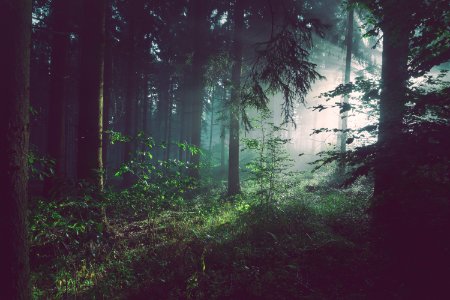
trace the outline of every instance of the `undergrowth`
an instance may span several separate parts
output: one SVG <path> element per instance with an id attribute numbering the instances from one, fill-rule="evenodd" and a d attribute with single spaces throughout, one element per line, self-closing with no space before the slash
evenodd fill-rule
<path id="1" fill-rule="evenodd" d="M 101 208 L 93 198 L 67 199 L 56 204 L 41 200 L 32 210 L 32 243 L 33 293 L 35 299 L 57 298 L 62 299 L 247 299 L 362 299 L 371 284 L 367 261 L 369 257 L 367 243 L 367 193 L 354 187 L 344 190 L 326 188 L 315 178 L 298 175 L 290 178 L 294 182 L 309 182 L 314 184 L 292 184 L 293 188 L 277 194 L 270 203 L 260 201 L 253 182 L 248 181 L 243 188 L 244 192 L 232 201 L 225 200 L 223 188 L 218 186 L 191 199 L 157 209 L 150 202 L 146 205 L 132 191 L 107 193 Z M 133 199 L 137 201 L 135 209 L 132 205 Z"/>

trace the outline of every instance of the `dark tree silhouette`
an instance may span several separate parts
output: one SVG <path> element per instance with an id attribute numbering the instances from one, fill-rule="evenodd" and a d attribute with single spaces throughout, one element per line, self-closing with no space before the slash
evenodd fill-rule
<path id="1" fill-rule="evenodd" d="M 27 300 L 31 298 L 29 270 L 27 216 L 27 205 L 28 197 L 27 193 L 28 171 L 27 159 L 29 142 L 29 81 L 31 29 L 31 0 L 0 1 L 0 32 L 2 39 L 2 44 L 0 54 L 0 85 L 2 90 L 0 116 L 0 130 L 2 134 L 0 141 L 0 227 L 2 231 L 2 249 L 0 257 L 0 267 L 3 276 L 0 282 L 0 293 L 2 298 L 9 299 Z"/>

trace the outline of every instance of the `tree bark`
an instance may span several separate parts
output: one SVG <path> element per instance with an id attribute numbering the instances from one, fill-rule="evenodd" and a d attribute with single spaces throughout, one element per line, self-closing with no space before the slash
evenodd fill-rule
<path id="1" fill-rule="evenodd" d="M 212 90 L 211 101 L 211 109 L 210 124 L 210 128 L 209 147 L 209 153 L 211 161 L 212 161 L 212 144 L 213 136 L 214 118 L 214 106 L 215 96 L 216 90 L 214 86 Z"/>
<path id="2" fill-rule="evenodd" d="M 159 134 L 158 138 L 162 144 L 167 145 L 168 141 L 168 127 L 170 100 L 170 78 L 171 74 L 168 65 L 163 65 L 161 71 L 160 75 L 159 90 L 158 115 L 158 120 Z M 167 148 L 163 148 L 160 154 L 160 159 L 166 159 L 167 153 Z"/>
<path id="3" fill-rule="evenodd" d="M 167 130 L 166 137 L 166 145 L 165 160 L 169 160 L 170 158 L 171 149 L 172 129 L 172 121 L 173 93 L 172 89 L 171 88 L 171 92 L 169 95 L 168 103 L 168 107 L 166 123 L 166 132 Z"/>
<path id="4" fill-rule="evenodd" d="M 225 174 L 226 171 L 225 166 L 225 144 L 226 132 L 225 111 L 223 107 L 222 106 L 221 113 L 222 114 L 221 119 L 220 140 L 221 154 L 221 160 L 220 158 L 221 166 L 221 174 Z M 225 86 L 223 86 L 222 91 L 222 103 L 226 104 L 227 92 Z"/>
<path id="5" fill-rule="evenodd" d="M 243 0 L 236 0 L 235 3 L 233 20 L 234 22 L 234 29 L 233 44 L 231 52 L 232 62 L 232 82 L 230 108 L 229 150 L 228 177 L 228 195 L 233 196 L 240 193 L 239 155 L 240 104 L 241 100 L 240 95 L 243 48 L 242 33 L 244 26 L 244 15 Z"/>
<path id="6" fill-rule="evenodd" d="M 79 109 L 78 138 L 78 179 L 85 180 L 97 187 L 99 190 L 103 189 L 103 163 L 102 159 L 103 95 L 104 58 L 105 42 L 105 0 L 83 0 L 84 12 L 83 27 L 81 35 L 81 68 Z"/>
<path id="7" fill-rule="evenodd" d="M 108 175 L 108 160 L 109 138 L 109 134 L 104 133 L 111 129 L 109 127 L 111 106 L 112 102 L 113 70 L 113 59 L 112 26 L 112 4 L 110 0 L 107 0 L 106 5 L 105 30 L 105 52 L 104 75 L 104 83 L 103 92 L 104 96 L 103 111 L 103 135 L 102 156 L 103 164 L 105 171 L 105 182 L 107 181 Z"/>
<path id="8" fill-rule="evenodd" d="M 53 5 L 51 14 L 53 34 L 52 39 L 51 66 L 51 78 L 49 99 L 48 128 L 47 144 L 49 156 L 55 160 L 55 172 L 54 177 L 47 179 L 45 185 L 45 194 L 48 196 L 55 191 L 54 189 L 58 186 L 58 182 L 65 178 L 66 163 L 65 159 L 66 155 L 65 139 L 66 125 L 66 97 L 65 93 L 67 69 L 67 59 L 70 41 L 69 34 L 68 13 L 70 8 L 67 1 L 57 0 L 52 3 Z"/>
<path id="9" fill-rule="evenodd" d="M 137 133 L 137 98 L 138 79 L 137 72 L 137 48 L 136 50 L 137 39 L 140 37 L 139 32 L 140 28 L 139 17 L 139 10 L 143 9 L 141 1 L 129 1 L 128 6 L 128 21 L 129 25 L 128 29 L 127 66 L 126 91 L 125 118 L 125 135 L 129 137 L 131 140 L 125 143 L 123 155 L 123 162 L 127 163 L 131 160 L 133 153 L 136 149 L 136 144 L 134 140 Z M 125 173 L 123 183 L 126 188 L 131 185 L 133 181 L 133 176 L 129 173 Z"/>
<path id="10" fill-rule="evenodd" d="M 152 133 L 151 130 L 152 108 L 152 104 L 151 99 L 148 98 L 148 87 L 149 89 L 148 76 L 147 72 L 145 69 L 144 78 L 144 92 L 143 99 L 144 103 L 143 108 L 143 132 L 146 137 L 150 137 Z"/>
<path id="11" fill-rule="evenodd" d="M 401 177 L 401 168 L 397 168 L 401 154 L 398 141 L 402 135 L 403 121 L 405 106 L 408 74 L 407 69 L 410 30 L 403 24 L 398 24 L 398 20 L 397 5 L 391 4 L 385 8 L 385 22 L 383 28 L 383 45 L 382 64 L 380 106 L 380 113 L 378 139 L 378 143 L 379 149 L 377 154 L 375 170 L 375 196 L 379 196 L 383 194 L 388 193 L 391 188 L 395 188 L 396 184 Z"/>
<path id="12" fill-rule="evenodd" d="M 354 19 L 354 8 L 350 7 L 348 12 L 347 21 L 346 44 L 346 56 L 345 65 L 344 84 L 348 84 L 350 81 L 351 72 L 352 54 L 353 37 Z M 344 111 L 340 116 L 340 129 L 343 131 L 340 133 L 339 140 L 340 144 L 339 150 L 341 154 L 341 158 L 339 162 L 338 169 L 338 178 L 342 178 L 346 171 L 345 156 L 347 141 L 347 136 L 348 136 L 346 131 L 348 127 L 348 111 Z M 342 100 L 341 104 L 345 107 L 349 103 L 349 98 L 346 94 Z"/>
<path id="13" fill-rule="evenodd" d="M 192 80 L 191 93 L 192 121 L 191 141 L 192 145 L 201 149 L 201 131 L 205 78 L 204 78 L 207 59 L 207 55 L 205 43 L 207 37 L 208 25 L 207 19 L 208 15 L 208 10 L 205 1 L 199 0 L 194 0 L 191 9 L 191 19 L 192 33 L 194 37 L 194 42 L 191 79 Z M 192 162 L 193 166 L 190 171 L 190 175 L 197 180 L 200 179 L 200 152 L 192 154 Z"/>
<path id="14" fill-rule="evenodd" d="M 0 256 L 0 267 L 3 276 L 0 284 L 1 298 L 6 299 L 31 300 L 31 295 L 29 271 L 27 219 L 27 193 L 28 171 L 27 159 L 29 143 L 29 91 L 30 61 L 31 26 L 31 0 L 14 0 L 0 3 L 0 34 L 2 38 L 2 45 L 0 53 L 0 85 L 2 93 L 0 115 L 0 131 L 3 135 L 0 139 L 0 227 L 2 231 L 2 252 Z"/>

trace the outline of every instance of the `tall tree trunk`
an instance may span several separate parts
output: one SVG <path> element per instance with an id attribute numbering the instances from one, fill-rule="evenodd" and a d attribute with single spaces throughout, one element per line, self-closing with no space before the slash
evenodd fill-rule
<path id="1" fill-rule="evenodd" d="M 84 12 L 83 27 L 81 35 L 81 68 L 79 109 L 78 138 L 78 179 L 82 179 L 86 180 L 101 190 L 103 187 L 102 139 L 103 129 L 103 85 L 104 63 L 105 33 L 105 0 L 83 0 Z"/>
<path id="2" fill-rule="evenodd" d="M 65 92 L 67 68 L 67 62 L 70 39 L 69 38 L 69 26 L 68 22 L 69 2 L 61 0 L 57 0 L 52 2 L 52 10 L 51 14 L 53 34 L 52 39 L 51 66 L 51 78 L 49 98 L 48 129 L 47 144 L 49 156 L 55 160 L 55 173 L 54 177 L 47 179 L 45 183 L 45 193 L 48 197 L 58 185 L 58 181 L 61 181 L 66 175 L 65 143 L 66 123 L 66 97 Z"/>
<path id="3" fill-rule="evenodd" d="M 186 114 L 186 103 L 183 102 L 183 100 L 180 100 L 180 126 L 180 132 L 179 143 L 185 143 L 186 141 L 186 128 L 185 124 Z M 184 154 L 185 152 L 182 147 L 179 147 L 178 152 L 178 159 L 181 161 L 185 161 L 185 157 Z"/>
<path id="4" fill-rule="evenodd" d="M 212 90 L 211 101 L 211 111 L 210 124 L 210 128 L 209 147 L 209 152 L 211 160 L 212 160 L 212 144 L 213 136 L 214 118 L 214 110 L 215 92 L 216 90 L 214 86 Z"/>
<path id="5" fill-rule="evenodd" d="M 148 74 L 146 70 L 144 72 L 144 89 L 143 94 L 144 92 L 143 99 L 144 102 L 143 107 L 143 132 L 146 137 L 152 136 L 151 135 L 151 122 L 152 106 L 151 99 L 148 98 L 148 90 L 149 86 L 148 79 Z"/>
<path id="6" fill-rule="evenodd" d="M 166 140 L 166 151 L 165 160 L 169 160 L 170 156 L 171 149 L 172 129 L 172 111 L 173 103 L 172 105 L 173 99 L 173 91 L 172 91 L 169 96 L 168 109 L 166 123 L 166 128 L 167 133 Z"/>
<path id="7" fill-rule="evenodd" d="M 348 12 L 347 21 L 346 44 L 346 56 L 345 65 L 344 84 L 348 84 L 350 81 L 351 72 L 352 54 L 353 37 L 354 17 L 354 8 L 350 7 Z M 341 158 L 339 162 L 338 169 L 338 178 L 342 178 L 346 171 L 345 156 L 347 141 L 347 136 L 348 136 L 346 131 L 348 127 L 348 111 L 344 111 L 340 116 L 340 128 L 342 131 L 340 134 L 339 139 L 340 145 L 339 150 L 341 154 Z M 349 97 L 345 94 L 341 102 L 343 109 L 347 106 L 349 101 Z"/>
<path id="8" fill-rule="evenodd" d="M 401 144 L 408 74 L 407 69 L 410 29 L 407 25 L 407 20 L 410 15 L 402 4 L 392 1 L 384 1 L 383 5 L 384 21 L 382 28 L 383 32 L 383 44 L 380 107 L 380 115 L 378 133 L 378 148 L 375 160 L 374 180 L 375 179 L 374 199 L 372 211 L 373 229 L 375 240 L 376 249 L 386 257 L 388 270 L 383 270 L 385 282 L 380 284 L 379 290 L 389 290 L 396 289 L 400 282 L 407 282 L 406 275 L 402 269 L 409 268 L 406 258 L 415 251 L 408 245 L 412 241 L 408 227 L 406 219 L 407 204 L 403 202 L 403 195 L 401 185 L 403 167 L 401 162 L 402 150 Z M 406 5 L 408 1 L 399 1 Z"/>
<path id="9" fill-rule="evenodd" d="M 382 84 L 380 102 L 380 113 L 378 138 L 379 152 L 378 150 L 375 172 L 375 195 L 378 196 L 383 194 L 389 190 L 400 179 L 399 168 L 396 168 L 399 156 L 398 149 L 398 141 L 402 134 L 403 121 L 406 93 L 406 86 L 408 77 L 407 68 L 407 64 L 409 47 L 409 30 L 404 26 L 399 26 L 395 20 L 387 21 L 383 28 L 382 79 Z M 391 12 L 392 16 L 396 16 L 396 13 Z"/>
<path id="10" fill-rule="evenodd" d="M 128 29 L 127 62 L 127 68 L 125 108 L 125 135 L 131 138 L 131 140 L 125 143 L 123 155 L 123 162 L 128 163 L 131 159 L 136 147 L 136 144 L 134 140 L 137 132 L 136 124 L 137 112 L 137 84 L 138 78 L 136 74 L 137 68 L 136 59 L 136 40 L 138 35 L 137 32 L 137 10 L 142 8 L 136 3 L 138 2 L 129 1 L 128 6 L 128 19 L 129 25 Z M 133 176 L 129 173 L 125 173 L 123 179 L 124 186 L 127 187 L 133 183 Z"/>
<path id="11" fill-rule="evenodd" d="M 13 299 L 24 300 L 31 299 L 31 295 L 29 271 L 27 219 L 27 193 L 28 171 L 27 159 L 29 142 L 29 91 L 30 61 L 31 26 L 31 0 L 14 0 L 0 3 L 0 35 L 2 39 L 2 45 L 0 53 L 0 85 L 2 93 L 0 115 L 0 131 L 3 135 L 0 139 L 0 227 L 2 231 L 2 249 L 0 257 L 0 267 L 3 276 L 0 284 L 1 298 L 6 299 Z"/>
<path id="12" fill-rule="evenodd" d="M 107 0 L 106 8 L 105 31 L 106 36 L 105 45 L 105 53 L 104 76 L 104 84 L 103 91 L 104 95 L 103 114 L 103 133 L 102 158 L 105 171 L 105 181 L 107 180 L 108 170 L 108 150 L 110 141 L 109 140 L 109 134 L 105 133 L 106 131 L 110 130 L 109 126 L 111 105 L 112 103 L 113 69 L 113 60 L 112 27 L 112 5 L 111 0 Z"/>
<path id="13" fill-rule="evenodd" d="M 225 144 L 226 132 L 225 111 L 222 105 L 221 114 L 221 126 L 220 133 L 221 161 L 221 174 L 225 174 Z M 222 93 L 223 91 L 222 102 L 222 103 L 226 103 L 227 93 L 225 86 L 223 86 Z"/>
<path id="14" fill-rule="evenodd" d="M 229 150 L 228 177 L 228 195 L 231 196 L 238 194 L 240 190 L 239 159 L 239 150 L 240 108 L 241 96 L 240 98 L 242 60 L 243 52 L 242 32 L 244 27 L 244 15 L 243 0 L 236 0 L 235 3 L 233 20 L 234 22 L 234 33 L 231 57 L 232 57 L 232 81 L 230 108 Z"/>
<path id="15" fill-rule="evenodd" d="M 192 115 L 191 122 L 192 126 L 191 131 L 191 144 L 196 147 L 201 148 L 201 131 L 205 78 L 205 68 L 207 61 L 207 55 L 205 47 L 205 41 L 207 37 L 208 25 L 207 19 L 208 15 L 207 4 L 200 0 L 194 0 L 190 10 L 192 27 L 194 39 L 191 80 L 192 80 L 191 95 L 191 101 Z M 192 154 L 192 161 L 193 167 L 190 171 L 190 175 L 197 180 L 200 178 L 200 152 Z"/>
<path id="16" fill-rule="evenodd" d="M 170 87 L 170 71 L 167 66 L 163 66 L 160 74 L 159 91 L 158 114 L 158 121 L 157 121 L 159 129 L 159 134 L 158 136 L 159 142 L 165 145 L 167 144 L 168 130 L 169 109 L 170 95 L 169 91 Z M 164 148 L 158 156 L 162 159 L 166 159 L 167 148 Z"/>
<path id="17" fill-rule="evenodd" d="M 221 172 L 225 172 L 225 142 L 226 128 L 223 119 L 222 121 L 220 134 L 220 138 L 221 156 L 220 160 L 221 164 Z"/>

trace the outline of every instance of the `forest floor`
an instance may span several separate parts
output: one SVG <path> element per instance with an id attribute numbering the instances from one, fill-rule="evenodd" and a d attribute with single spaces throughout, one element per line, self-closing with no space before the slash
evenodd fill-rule
<path id="1" fill-rule="evenodd" d="M 166 209 L 153 215 L 131 214 L 132 208 L 107 207 L 106 211 L 108 228 L 102 236 L 77 240 L 81 233 L 74 235 L 66 233 L 66 239 L 36 238 L 39 233 L 35 230 L 32 248 L 32 259 L 34 298 L 91 299 L 366 299 L 372 284 L 368 240 L 368 224 L 367 209 L 369 194 L 360 184 L 344 191 L 302 183 L 269 203 L 262 203 L 250 188 L 244 189 L 244 193 L 233 201 L 223 201 L 223 188 L 206 189 L 181 209 Z M 52 209 L 64 217 L 60 208 Z M 51 226 L 46 230 L 46 236 L 50 236 Z M 61 235 L 61 231 L 54 231 L 54 236 Z M 47 249 L 49 244 L 58 245 Z"/>

